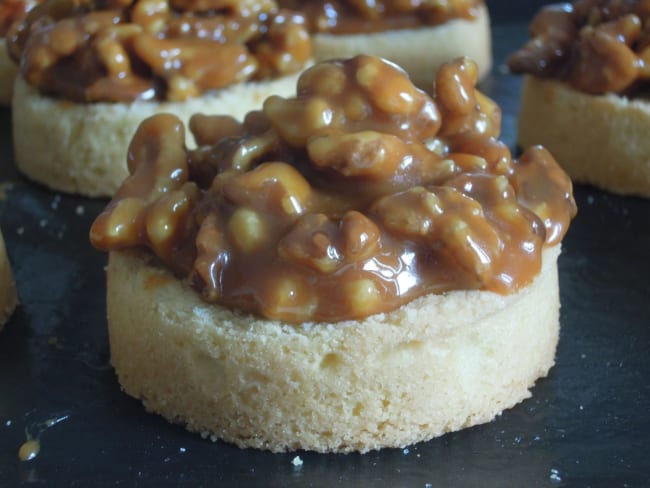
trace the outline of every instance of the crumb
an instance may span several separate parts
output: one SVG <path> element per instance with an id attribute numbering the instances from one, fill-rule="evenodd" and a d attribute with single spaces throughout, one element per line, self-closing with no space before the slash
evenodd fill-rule
<path id="1" fill-rule="evenodd" d="M 16 231 L 18 235 L 23 235 L 24 233 L 24 229 L 25 231 L 24 227 L 20 226 L 22 227 L 16 228 L 18 229 Z"/>
<path id="2" fill-rule="evenodd" d="M 6 428 L 7 427 L 10 427 L 12 425 L 12 421 L 11 420 L 7 420 L 5 423 Z"/>
<path id="3" fill-rule="evenodd" d="M 552 468 L 551 471 L 550 477 L 551 481 L 556 482 L 561 482 L 562 480 L 558 469 Z"/>
<path id="4" fill-rule="evenodd" d="M 75 209 L 75 211 L 76 215 L 80 215 L 78 216 L 84 215 L 85 211 L 85 207 L 82 205 L 78 205 Z"/>
<path id="5" fill-rule="evenodd" d="M 411 452 L 410 451 L 408 448 L 404 448 L 403 450 L 403 454 L 406 455 L 407 455 Z"/>
<path id="6" fill-rule="evenodd" d="M 303 465 L 303 460 L 299 457 L 301 456 L 295 456 L 291 462 L 295 467 L 299 467 Z"/>
<path id="7" fill-rule="evenodd" d="M 39 226 L 42 228 L 46 227 L 48 222 L 46 219 L 41 219 L 39 223 Z"/>
<path id="8" fill-rule="evenodd" d="M 182 447 L 180 447 L 179 450 L 180 453 L 184 453 L 186 452 L 186 448 Z"/>

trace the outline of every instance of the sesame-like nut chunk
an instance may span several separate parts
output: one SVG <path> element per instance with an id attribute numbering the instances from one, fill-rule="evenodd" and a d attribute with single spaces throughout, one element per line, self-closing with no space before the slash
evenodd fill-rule
<path id="1" fill-rule="evenodd" d="M 307 286 L 304 282 L 299 281 L 287 276 L 280 276 L 278 280 L 270 287 L 271 292 L 263 307 L 265 314 L 275 317 L 280 320 L 297 320 L 306 322 L 309 321 L 318 305 L 318 297 L 312 293 L 311 287 Z"/>
<path id="2" fill-rule="evenodd" d="M 105 250 L 111 247 L 124 248 L 139 245 L 141 239 L 138 227 L 139 222 L 142 217 L 145 203 L 141 198 L 133 197 L 126 197 L 117 201 L 97 218 L 91 229 L 91 237 L 95 246 Z"/>
<path id="3" fill-rule="evenodd" d="M 215 144 L 224 138 L 243 135 L 243 127 L 241 123 L 232 116 L 222 115 L 215 115 L 193 114 L 189 121 L 189 128 L 193 135 L 198 146 L 202 146 Z"/>
<path id="4" fill-rule="evenodd" d="M 494 102 L 483 96 L 475 88 L 478 75 L 478 69 L 476 63 L 464 57 L 443 65 L 435 77 L 435 98 L 439 105 L 444 122 L 439 135 L 446 136 L 462 134 L 466 132 L 489 137 L 498 137 L 500 132 L 501 114 L 500 110 Z"/>
<path id="5" fill-rule="evenodd" d="M 587 27 L 580 32 L 580 42 L 575 61 L 569 77 L 569 82 L 580 91 L 597 94 L 607 91 L 619 92 L 631 85 L 637 78 L 641 64 L 640 59 L 630 46 L 640 35 L 641 23 L 637 15 L 629 15 L 614 21 L 602 24 L 595 28 Z M 607 70 L 593 66 L 593 58 L 601 58 L 603 63 L 607 65 Z"/>
<path id="6" fill-rule="evenodd" d="M 354 263 L 369 259 L 378 252 L 381 242 L 381 231 L 373 221 L 360 212 L 352 210 L 346 213 L 341 220 L 341 229 L 343 241 L 341 247 L 345 261 L 349 263 Z"/>
<path id="7" fill-rule="evenodd" d="M 314 165 L 319 168 L 331 168 L 346 177 L 364 176 L 377 179 L 390 177 L 400 165 L 409 151 L 405 143 L 395 136 L 383 134 L 373 131 L 358 132 L 343 134 L 330 133 L 311 138 L 307 144 L 307 151 Z"/>
<path id="8" fill-rule="evenodd" d="M 228 262 L 230 252 L 227 244 L 227 240 L 219 226 L 219 221 L 215 213 L 209 213 L 202 222 L 196 237 L 196 246 L 197 254 L 190 279 L 201 291 L 202 296 L 209 301 L 216 301 L 223 296 L 223 274 Z"/>
<path id="9" fill-rule="evenodd" d="M 178 246 L 191 235 L 191 228 L 187 226 L 187 220 L 193 209 L 200 195 L 198 189 L 194 183 L 187 183 L 183 188 L 164 194 L 147 208 L 144 221 L 148 240 L 155 253 L 166 261 L 173 260 Z"/>
<path id="10" fill-rule="evenodd" d="M 127 163 L 131 178 L 127 179 L 117 193 L 118 198 L 126 195 L 147 197 L 150 202 L 163 194 L 181 187 L 187 180 L 189 176 L 185 149 L 185 131 L 183 123 L 175 116 L 170 114 L 161 114 L 144 120 L 140 125 L 129 146 L 127 157 Z"/>
<path id="11" fill-rule="evenodd" d="M 363 317 L 376 308 L 377 304 L 382 298 L 382 294 L 375 281 L 368 278 L 362 278 L 349 281 L 344 284 L 344 290 L 348 300 L 348 304 L 349 312 L 352 317 Z"/>
<path id="12" fill-rule="evenodd" d="M 303 214 L 308 206 L 312 191 L 309 184 L 301 174 L 293 167 L 285 163 L 277 162 L 272 162 L 263 164 L 248 172 L 238 174 L 224 182 L 221 192 L 228 201 L 240 205 L 252 205 L 261 210 L 273 210 L 279 213 L 291 216 Z"/>
<path id="13" fill-rule="evenodd" d="M 266 228 L 266 224 L 261 215 L 254 210 L 244 207 L 236 210 L 230 218 L 228 225 L 229 236 L 234 245 L 242 252 L 246 254 L 254 251 L 264 245 L 268 238 L 268 232 Z"/>
<path id="14" fill-rule="evenodd" d="M 298 263 L 322 274 L 331 274 L 338 270 L 344 263 L 344 257 L 336 244 L 339 232 L 336 223 L 323 214 L 308 214 L 298 220 L 291 230 L 278 243 L 278 255 L 286 260 Z"/>
<path id="15" fill-rule="evenodd" d="M 304 72 L 299 79 L 297 85 L 297 94 L 305 96 L 310 95 L 328 97 L 337 96 L 343 94 L 347 85 L 346 75 L 336 64 L 330 63 L 321 63 L 312 67 Z"/>
<path id="16" fill-rule="evenodd" d="M 304 18 L 288 11 L 280 11 L 278 15 L 273 16 L 267 28 L 267 34 L 265 38 L 253 46 L 252 50 L 256 57 L 258 64 L 258 78 L 264 78 L 273 77 L 279 74 L 299 71 L 304 66 L 306 61 L 311 58 L 312 50 L 310 38 L 304 24 Z"/>
<path id="17" fill-rule="evenodd" d="M 271 96 L 264 103 L 264 111 L 272 126 L 280 135 L 286 141 L 291 145 L 297 147 L 304 147 L 307 141 L 311 135 L 329 127 L 333 119 L 333 114 L 326 100 L 318 97 L 310 98 L 306 101 L 298 100 L 287 100 L 277 96 Z"/>

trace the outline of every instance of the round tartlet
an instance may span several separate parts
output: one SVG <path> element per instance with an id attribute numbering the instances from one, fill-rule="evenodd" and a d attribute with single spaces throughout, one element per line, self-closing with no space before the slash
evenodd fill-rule
<path id="1" fill-rule="evenodd" d="M 443 66 L 437 74 L 434 98 L 413 86 L 403 70 L 379 58 L 363 56 L 318 64 L 301 75 L 294 98 L 271 97 L 238 127 L 221 128 L 219 116 L 209 120 L 211 129 L 201 133 L 207 144 L 191 151 L 184 146 L 184 130 L 177 118 L 162 115 L 143 121 L 130 146 L 129 177 L 90 229 L 93 246 L 108 251 L 107 300 L 111 359 L 125 392 L 142 400 L 146 408 L 214 439 L 275 451 L 305 449 L 323 452 L 348 452 L 402 446 L 486 421 L 528 396 L 535 380 L 546 375 L 553 362 L 560 324 L 557 267 L 560 242 L 575 211 L 570 180 L 544 148 L 531 148 L 516 162 L 497 137 L 500 127 L 499 107 L 476 90 L 477 65 L 463 58 Z"/>
<path id="2" fill-rule="evenodd" d="M 518 122 L 518 143 L 523 147 L 533 144 L 541 144 L 548 148 L 576 182 L 591 184 L 614 193 L 650 197 L 650 145 L 646 135 L 650 126 L 650 104 L 647 97 L 650 78 L 650 65 L 645 61 L 649 55 L 647 29 L 650 24 L 650 12 L 644 2 L 628 2 L 584 0 L 579 2 L 549 5 L 540 10 L 531 22 L 531 40 L 509 58 L 511 71 L 524 74 L 520 112 Z"/>
<path id="3" fill-rule="evenodd" d="M 650 104 L 646 99 L 629 98 L 615 94 L 595 95 L 582 93 L 561 82 L 529 76 L 524 76 L 518 124 L 518 142 L 523 148 L 537 143 L 551 149 L 553 154 L 575 181 L 590 184 L 618 194 L 650 197 L 650 141 L 647 136 L 650 131 Z"/>

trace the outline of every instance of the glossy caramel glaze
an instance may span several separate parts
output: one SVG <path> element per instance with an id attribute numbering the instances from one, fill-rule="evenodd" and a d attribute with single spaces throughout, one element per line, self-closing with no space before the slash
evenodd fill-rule
<path id="1" fill-rule="evenodd" d="M 9 30 L 12 24 L 17 21 L 22 20 L 30 10 L 34 8 L 41 0 L 3 0 L 0 4 L 0 38 L 4 38 Z"/>
<path id="2" fill-rule="evenodd" d="M 326 32 L 334 34 L 343 34 L 377 32 L 390 30 L 421 27 L 441 24 L 454 19 L 463 19 L 470 20 L 476 17 L 478 7 L 483 4 L 483 0 L 437 0 L 426 2 L 422 2 L 414 0 L 358 0 L 278 0 L 281 6 L 302 12 L 309 21 L 310 29 L 315 32 Z"/>
<path id="3" fill-rule="evenodd" d="M 79 102 L 127 102 L 135 100 L 162 100 L 179 101 L 241 82 L 279 77 L 302 69 L 311 56 L 311 44 L 303 17 L 294 12 L 279 9 L 273 0 L 242 1 L 226 0 L 49 0 L 30 12 L 23 21 L 14 24 L 7 36 L 10 54 L 19 65 L 24 80 L 45 94 Z"/>
<path id="4" fill-rule="evenodd" d="M 650 1 L 590 0 L 580 0 L 573 3 L 562 3 L 550 5 L 541 9 L 530 24 L 530 41 L 511 56 L 507 63 L 514 73 L 527 73 L 535 76 L 563 80 L 577 90 L 591 94 L 600 94 L 611 92 L 633 95 L 640 94 L 646 95 L 650 78 Z"/>
<path id="5" fill-rule="evenodd" d="M 377 58 L 361 56 L 349 60 L 320 63 L 300 76 L 296 98 L 268 97 L 261 112 L 251 112 L 242 125 L 226 117 L 196 115 L 190 125 L 201 147 L 193 151 L 185 147 L 183 124 L 175 117 L 164 115 L 145 120 L 136 134 L 129 149 L 129 177 L 90 230 L 92 243 L 102 250 L 148 249 L 210 301 L 286 322 L 335 321 L 389 311 L 421 295 L 457 289 L 482 289 L 507 294 L 527 285 L 540 271 L 542 247 L 559 243 L 576 211 L 570 180 L 546 150 L 538 147 L 526 151 L 518 162 L 512 159 L 508 149 L 499 139 L 500 109 L 476 89 L 477 65 L 463 58 L 447 64 L 438 72 L 434 98 L 413 86 L 402 70 Z"/>

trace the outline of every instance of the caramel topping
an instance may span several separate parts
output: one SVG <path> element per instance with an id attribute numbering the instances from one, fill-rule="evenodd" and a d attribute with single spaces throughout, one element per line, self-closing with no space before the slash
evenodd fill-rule
<path id="1" fill-rule="evenodd" d="M 179 101 L 244 81 L 277 77 L 300 70 L 311 56 L 311 44 L 306 30 L 304 18 L 292 12 L 278 9 L 273 0 L 251 1 L 211 0 L 49 0 L 29 13 L 23 22 L 14 24 L 8 36 L 10 54 L 20 65 L 23 78 L 44 93 L 79 102 L 126 102 L 138 99 Z"/>
<path id="2" fill-rule="evenodd" d="M 580 0 L 573 3 L 556 4 L 542 8 L 531 22 L 530 29 L 531 40 L 522 48 L 511 56 L 508 63 L 512 71 L 518 73 L 529 73 L 535 76 L 556 78 L 565 81 L 576 89 L 589 94 L 602 94 L 608 92 L 634 94 L 645 87 L 650 77 L 650 1 L 590 0 Z"/>
<path id="3" fill-rule="evenodd" d="M 310 30 L 314 32 L 328 32 L 334 34 L 342 34 L 376 32 L 442 24 L 453 19 L 472 19 L 476 17 L 478 7 L 483 4 L 483 0 L 432 0 L 428 1 L 400 0 L 278 0 L 281 6 L 302 12 L 310 23 Z"/>
<path id="4" fill-rule="evenodd" d="M 143 122 L 129 147 L 129 177 L 91 229 L 92 244 L 101 250 L 147 249 L 210 302 L 289 322 L 345 320 L 390 311 L 420 295 L 458 289 L 483 289 L 509 294 L 531 282 L 540 270 L 542 247 L 559 243 L 576 211 L 570 180 L 544 148 L 531 148 L 516 162 L 506 146 L 498 140 L 501 113 L 495 103 L 476 90 L 477 67 L 465 58 L 446 65 L 437 74 L 434 98 L 413 86 L 404 72 L 392 64 L 366 55 L 349 60 L 320 63 L 300 77 L 295 98 L 269 97 L 260 112 L 250 112 L 242 124 L 228 117 L 195 115 L 189 124 L 201 146 L 189 151 L 185 146 L 182 122 L 170 115 L 155 116 Z"/>
<path id="5" fill-rule="evenodd" d="M 35 7 L 41 0 L 3 0 L 0 4 L 0 38 L 5 38 L 10 28 L 13 23 L 23 19 L 29 11 Z"/>

